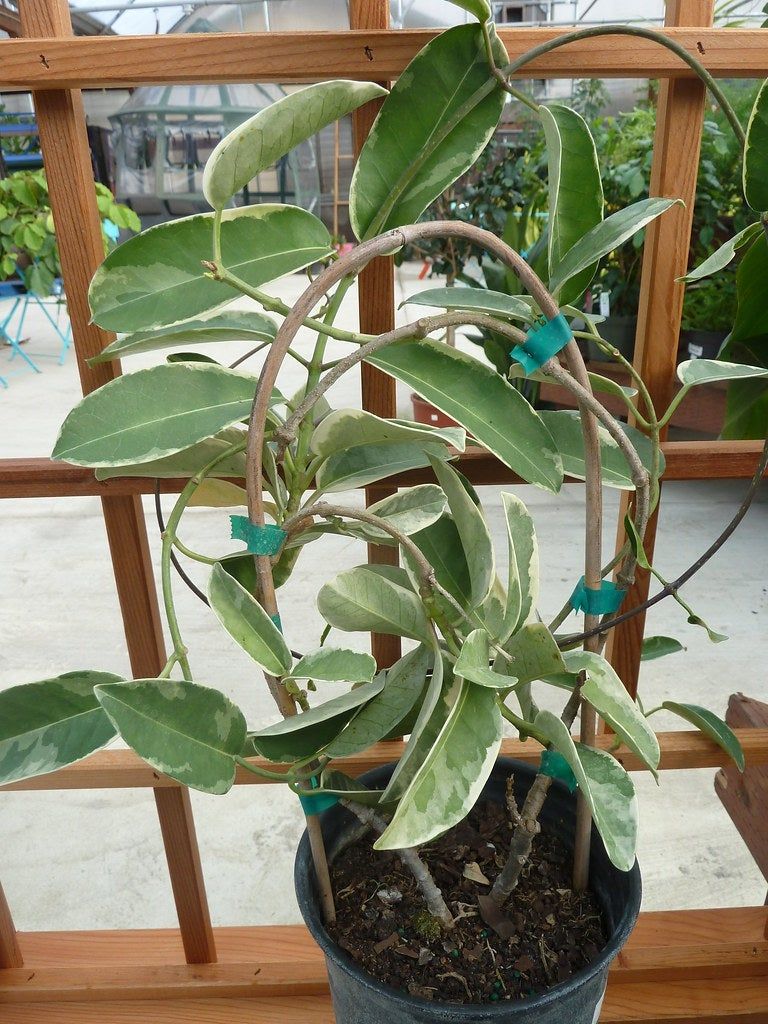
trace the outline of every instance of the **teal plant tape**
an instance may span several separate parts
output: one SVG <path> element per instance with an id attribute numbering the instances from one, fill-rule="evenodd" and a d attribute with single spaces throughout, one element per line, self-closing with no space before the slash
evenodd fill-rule
<path id="1" fill-rule="evenodd" d="M 546 750 L 542 753 L 539 773 L 553 779 L 563 781 L 572 794 L 577 787 L 577 780 L 570 766 L 564 757 L 558 751 Z"/>
<path id="2" fill-rule="evenodd" d="M 339 798 L 330 794 L 320 793 L 305 792 L 299 794 L 299 799 L 305 814 L 306 815 L 317 815 L 334 806 L 339 802 Z M 319 784 L 316 777 L 311 778 L 312 790 L 318 789 Z"/>
<path id="3" fill-rule="evenodd" d="M 529 375 L 542 367 L 545 362 L 559 353 L 572 338 L 572 331 L 568 322 L 561 313 L 551 320 L 534 325 L 528 329 L 526 340 L 523 345 L 514 346 L 510 354 L 514 359 L 521 363 L 527 375 Z"/>
<path id="4" fill-rule="evenodd" d="M 273 622 L 280 632 L 284 631 L 283 630 L 280 614 L 276 612 L 276 614 L 270 617 Z"/>
<path id="5" fill-rule="evenodd" d="M 592 615 L 611 614 L 617 612 L 626 597 L 627 591 L 619 587 L 611 581 L 605 580 L 601 581 L 601 587 L 599 591 L 587 587 L 583 576 L 579 581 L 571 596 L 570 601 L 572 608 L 576 611 Z"/>
<path id="6" fill-rule="evenodd" d="M 232 539 L 241 540 L 246 543 L 248 551 L 257 555 L 277 555 L 281 549 L 287 535 L 279 526 L 273 524 L 255 525 L 246 516 L 232 515 L 230 518 Z"/>

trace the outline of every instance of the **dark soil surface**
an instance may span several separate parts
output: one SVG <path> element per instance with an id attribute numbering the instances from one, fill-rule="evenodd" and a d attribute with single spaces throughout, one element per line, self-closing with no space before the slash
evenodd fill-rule
<path id="1" fill-rule="evenodd" d="M 524 998 L 541 993 L 591 963 L 607 942 L 599 907 L 592 893 L 576 894 L 571 888 L 571 855 L 562 842 L 545 831 L 537 838 L 531 859 L 502 913 L 480 907 L 491 886 L 475 879 L 484 876 L 491 884 L 502 866 L 512 830 L 504 808 L 493 803 L 478 804 L 465 821 L 421 851 L 457 922 L 452 932 L 442 931 L 427 913 L 413 878 L 395 853 L 373 851 L 369 834 L 343 852 L 331 869 L 338 917 L 332 936 L 349 955 L 378 980 L 416 997 L 458 1003 L 487 1003 Z"/>

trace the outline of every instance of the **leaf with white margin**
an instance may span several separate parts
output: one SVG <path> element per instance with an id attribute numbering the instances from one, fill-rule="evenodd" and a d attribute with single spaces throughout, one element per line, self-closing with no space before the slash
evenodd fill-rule
<path id="1" fill-rule="evenodd" d="M 525 297 L 507 294 L 488 289 L 457 285 L 452 287 L 434 288 L 423 291 L 410 296 L 400 304 L 400 308 L 406 305 L 420 305 L 435 308 L 485 313 L 506 320 L 519 320 L 526 324 L 534 323 L 535 315 L 530 304 Z"/>
<path id="2" fill-rule="evenodd" d="M 408 637 L 430 643 L 433 636 L 423 605 L 413 591 L 386 577 L 369 566 L 359 566 L 340 573 L 320 589 L 317 599 L 317 607 L 323 617 L 330 625 L 347 632 L 377 632 Z"/>
<path id="3" fill-rule="evenodd" d="M 333 80 L 314 84 L 291 93 L 266 107 L 245 121 L 223 138 L 214 149 L 206 164 L 203 177 L 203 192 L 210 205 L 219 211 L 255 177 L 262 171 L 273 166 L 282 157 L 328 125 L 349 114 L 365 103 L 388 94 L 386 89 L 374 83 L 339 80 Z"/>
<path id="4" fill-rule="evenodd" d="M 768 368 L 743 364 L 710 359 L 695 359 L 682 362 L 677 366 L 677 376 L 687 389 L 697 385 L 715 382 L 764 377 L 768 377 Z"/>
<path id="5" fill-rule="evenodd" d="M 210 607 L 226 630 L 241 648 L 269 675 L 281 676 L 289 671 L 293 660 L 282 633 L 258 601 L 225 570 L 218 562 L 213 567 L 209 581 L 208 592 Z"/>
<path id="6" fill-rule="evenodd" d="M 696 268 L 677 280 L 687 283 L 694 282 L 712 275 L 723 269 L 731 263 L 735 257 L 738 250 L 742 248 L 754 239 L 764 229 L 759 221 L 749 225 L 726 242 Z"/>
<path id="7" fill-rule="evenodd" d="M 502 738 L 502 719 L 496 692 L 463 680 L 458 695 L 439 734 L 398 803 L 397 808 L 387 828 L 373 846 L 379 850 L 410 848 L 426 843 L 462 820 L 477 801 L 496 761 Z"/>
<path id="8" fill-rule="evenodd" d="M 95 692 L 103 708 L 127 744 L 156 770 L 187 786 L 206 793 L 221 794 L 228 792 L 234 781 L 236 766 L 235 757 L 240 754 L 246 739 L 246 723 L 241 710 L 217 690 L 189 682 L 165 679 L 143 679 L 125 683 L 98 685 Z"/>
<path id="9" fill-rule="evenodd" d="M 539 562 L 538 547 L 533 520 L 523 502 L 513 494 L 503 491 L 501 496 L 505 517 L 508 538 L 509 566 L 506 607 L 500 640 L 505 641 L 527 622 L 538 600 L 539 584 Z"/>
<path id="10" fill-rule="evenodd" d="M 311 451 L 316 455 L 327 457 L 357 446 L 393 443 L 440 443 L 454 447 L 459 451 L 464 451 L 466 434 L 461 428 L 436 428 L 409 421 L 382 418 L 363 410 L 351 409 L 340 409 L 331 413 L 315 428 L 311 442 Z"/>
<path id="11" fill-rule="evenodd" d="M 98 467 L 95 471 L 96 480 L 104 480 L 119 477 L 149 477 L 157 479 L 167 478 L 171 479 L 192 477 L 233 445 L 245 443 L 248 434 L 234 426 L 226 428 L 218 433 L 176 453 L 156 460 L 117 467 Z M 246 471 L 246 458 L 244 450 L 221 460 L 211 473 L 209 477 L 238 477 L 244 479 Z"/>
<path id="12" fill-rule="evenodd" d="M 624 768 L 609 753 L 579 744 L 575 745 L 568 729 L 560 719 L 547 710 L 540 710 L 536 716 L 534 726 L 538 734 L 543 735 L 566 760 L 574 773 L 581 791 L 590 808 L 593 819 L 602 838 L 610 860 L 619 870 L 628 871 L 634 866 L 637 841 L 638 815 L 634 785 Z"/>
<path id="13" fill-rule="evenodd" d="M 422 438 L 415 438 L 413 442 L 372 444 L 361 445 L 337 452 L 322 463 L 316 475 L 315 486 L 323 493 L 332 493 L 360 488 L 400 473 L 429 466 L 429 455 L 447 459 L 454 457 L 444 444 L 425 443 Z"/>
<path id="14" fill-rule="evenodd" d="M 555 640 L 547 626 L 542 623 L 531 623 L 522 626 L 504 645 L 505 657 L 510 674 L 515 676 L 522 684 L 547 678 L 567 671 L 565 663 Z"/>
<path id="15" fill-rule="evenodd" d="M 372 681 L 376 672 L 376 661 L 370 654 L 346 648 L 332 647 L 328 646 L 319 648 L 301 657 L 290 671 L 290 677 L 296 679 L 308 679 L 332 682 L 344 682 L 355 683 Z"/>
<path id="16" fill-rule="evenodd" d="M 582 687 L 581 694 L 621 739 L 649 768 L 658 779 L 657 770 L 660 760 L 660 750 L 658 740 L 647 719 L 630 695 L 621 680 L 607 660 L 596 653 L 584 651 L 573 651 L 562 654 L 568 670 L 573 673 L 585 671 L 587 677 Z"/>
<path id="17" fill-rule="evenodd" d="M 475 630 L 469 634 L 462 645 L 461 650 L 454 666 L 454 671 L 456 675 L 478 685 L 498 690 L 508 690 L 514 688 L 518 682 L 517 678 L 496 672 L 489 667 L 489 647 L 488 634 L 483 630 Z"/>
<path id="18" fill-rule="evenodd" d="M 121 682 L 122 677 L 109 673 L 83 670 L 66 673 L 54 678 L 11 687 L 0 692 L 0 785 L 49 773 L 76 762 L 107 745 L 117 734 L 94 694 L 94 687 L 100 683 Z"/>
<path id="19" fill-rule="evenodd" d="M 392 527 L 408 537 L 432 525 L 442 516 L 446 508 L 446 496 L 442 489 L 434 484 L 423 484 L 399 490 L 395 493 L 367 507 L 366 511 L 384 520 Z M 350 521 L 345 523 L 344 532 L 368 540 L 380 543 L 397 543 L 392 537 L 382 529 L 360 522 Z"/>

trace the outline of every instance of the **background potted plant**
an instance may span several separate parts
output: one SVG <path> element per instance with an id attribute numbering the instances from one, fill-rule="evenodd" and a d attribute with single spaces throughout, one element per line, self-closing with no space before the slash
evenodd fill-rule
<path id="1" fill-rule="evenodd" d="M 119 377 L 85 398 L 66 418 L 53 455 L 106 476 L 135 474 L 187 478 L 162 533 L 161 581 L 173 651 L 159 678 L 127 681 L 104 672 L 84 671 L 12 688 L 1 695 L 0 782 L 41 774 L 80 759 L 119 736 L 157 770 L 206 793 L 226 793 L 238 767 L 287 782 L 307 813 L 307 835 L 297 859 L 297 889 L 306 920 L 326 953 L 339 1024 L 367 1021 L 596 1021 L 609 964 L 630 931 L 639 906 L 634 788 L 619 760 L 594 745 L 597 716 L 655 773 L 660 750 L 646 710 L 630 698 L 600 650 L 639 563 L 663 583 L 653 602 L 672 595 L 715 642 L 723 641 L 683 601 L 678 589 L 712 556 L 746 510 L 768 461 L 768 446 L 742 509 L 723 535 L 685 574 L 668 584 L 644 557 L 643 538 L 664 467 L 658 437 L 671 412 L 656 410 L 634 369 L 632 390 L 588 373 L 562 309 L 588 286 L 600 260 L 675 200 L 649 199 L 605 218 L 594 144 L 585 120 L 567 108 L 540 111 L 550 154 L 550 233 L 547 287 L 516 251 L 491 232 L 457 221 L 412 222 L 482 150 L 499 119 L 512 72 L 481 0 L 466 0 L 480 23 L 452 28 L 428 44 L 388 96 L 355 170 L 350 210 L 359 245 L 340 256 L 322 224 L 305 210 L 279 205 L 225 209 L 233 193 L 297 142 L 383 92 L 372 83 L 325 82 L 290 95 L 239 127 L 217 147 L 206 169 L 204 189 L 214 211 L 152 228 L 110 253 L 91 285 L 95 321 L 123 333 L 97 360 L 227 339 L 252 345 L 236 363 L 266 350 L 259 376 L 185 356 Z M 490 252 L 519 280 L 524 297 L 489 311 L 449 292 L 442 311 L 375 338 L 340 329 L 333 323 L 344 295 L 370 260 L 431 238 L 460 238 Z M 525 480 L 556 493 L 566 474 L 588 481 L 584 574 L 568 604 L 546 622 L 538 617 L 538 548 L 533 520 L 517 495 L 506 494 L 507 570 L 498 573 L 490 531 L 477 497 L 451 463 L 467 431 Z M 298 655 L 283 634 L 277 595 L 307 545 L 330 533 L 398 547 L 403 567 L 367 563 L 334 575 L 318 590 L 318 607 L 331 630 L 392 632 L 414 642 L 402 660 L 381 672 L 367 653 L 323 642 Z M 255 733 L 225 694 L 195 680 L 174 601 L 172 570 L 175 551 L 207 567 L 207 602 L 227 632 L 259 665 L 283 719 Z M 327 405 L 327 389 L 365 359 L 423 394 L 462 427 L 434 428 Z M 513 345 L 520 372 L 558 382 L 578 399 L 579 411 L 538 414 L 518 391 L 485 363 L 428 338 L 458 324 L 492 329 Z M 231 517 L 233 534 L 247 549 L 209 554 L 192 550 L 178 536 L 190 504 L 222 502 L 222 494 L 246 502 L 248 514 Z M 407 488 L 367 509 L 342 504 L 338 493 L 419 465 L 431 467 L 436 482 Z M 601 564 L 601 484 L 634 492 L 622 551 Z M 343 774 L 343 757 L 405 730 L 410 736 L 398 763 L 360 781 Z M 762 92 L 747 151 L 749 204 L 762 210 L 768 135 L 759 134 L 768 94 Z M 766 369 L 701 359 L 680 365 L 683 393 L 711 379 L 766 378 Z M 542 764 L 535 772 L 497 760 L 503 721 L 543 744 Z M 706 709 L 666 702 L 661 706 L 695 724 L 743 764 L 741 751 L 726 724 Z M 263 289 L 270 280 L 314 264 L 323 267 L 291 309 Z M 545 845 L 547 914 L 527 933 L 523 913 L 541 844 Z M 307 370 L 305 388 L 289 400 L 278 389 L 281 364 L 290 354 Z M 344 892 L 360 880 L 343 875 L 356 860 L 375 884 L 371 900 L 344 905 Z M 594 397 L 603 390 L 619 396 L 645 432 L 621 425 Z M 536 706 L 539 685 L 563 692 L 561 716 Z M 309 360 L 293 344 L 301 326 L 318 335 Z M 245 295 L 266 311 L 229 312 L 221 303 Z M 348 356 L 325 362 L 328 337 L 350 343 Z M 393 956 L 408 960 L 407 980 L 392 972 Z M 317 703 L 318 682 L 342 691 Z M 601 350 L 623 357 L 588 324 Z M 583 623 L 561 632 L 573 611 L 585 613 Z M 423 118 L 413 122 L 413 96 L 419 96 Z M 581 741 L 570 735 L 580 714 Z M 578 179 L 582 191 L 560 187 Z"/>

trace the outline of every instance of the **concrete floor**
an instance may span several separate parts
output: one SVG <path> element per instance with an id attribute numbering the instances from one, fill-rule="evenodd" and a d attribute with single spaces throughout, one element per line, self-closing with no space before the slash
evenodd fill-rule
<path id="1" fill-rule="evenodd" d="M 159 927 L 174 924 L 174 912 L 151 793 L 142 791 L 0 794 L 0 875 L 20 929 Z M 0 597 L 0 688 L 82 667 L 129 673 L 98 498 L 8 500 L 1 506 L 4 575 Z M 668 698 L 695 701 L 722 714 L 729 694 L 737 690 L 768 700 L 765 636 L 768 496 L 764 494 L 727 548 L 687 588 L 688 599 L 713 627 L 730 635 L 730 642 L 715 647 L 668 602 L 650 613 L 648 632 L 676 635 L 689 651 L 643 667 L 641 691 L 648 707 Z M 640 856 L 648 909 L 761 904 L 766 884 L 714 795 L 712 771 L 664 772 L 658 790 L 650 777 L 635 775 L 642 805 Z M 292 855 L 303 824 L 296 799 L 285 790 L 265 786 L 234 789 L 225 799 L 192 794 L 214 923 L 290 923 L 298 919 L 291 886 Z M 42 358 L 43 374 L 15 371 L 0 396 L 0 456 L 47 456 L 61 422 L 80 392 L 72 354 L 63 366 Z M 186 589 L 178 588 L 180 618 L 197 680 L 222 688 L 243 706 L 251 724 L 262 725 L 276 719 L 271 701 L 247 657 L 231 643 L 207 610 Z M 709 544 L 739 503 L 744 482 L 669 484 L 666 489 L 656 563 L 671 578 Z M 542 551 L 542 612 L 545 617 L 561 606 L 581 571 L 582 489 L 568 486 L 556 497 L 526 486 L 518 488 L 536 520 Z M 282 591 L 283 621 L 294 646 L 311 645 L 322 627 L 313 597 L 330 573 L 365 559 L 359 543 L 332 538 L 308 548 L 300 561 L 301 577 Z M 191 544 L 213 552 L 228 550 L 227 511 L 194 510 L 184 533 Z M 502 560 L 506 549 L 498 487 L 480 489 Z M 52 355 L 58 350 L 41 317 L 29 320 L 29 352 Z M 334 388 L 333 404 L 359 405 L 358 378 L 353 374 Z M 400 299 L 420 289 L 414 267 L 404 267 L 397 276 Z M 616 492 L 606 492 L 606 547 L 612 544 Z M 278 283 L 272 290 L 290 301 L 304 283 L 296 276 Z M 355 325 L 356 295 L 347 296 L 340 324 Z M 296 364 L 289 364 L 281 386 L 288 393 L 300 383 Z M 220 345 L 216 354 L 223 362 L 236 356 L 243 346 Z M 149 521 L 153 558 L 158 561 L 158 539 L 151 515 Z M 19 369 L 0 351 L 0 374 Z M 127 370 L 159 360 L 151 356 L 132 359 Z M 681 727 L 658 716 L 658 727 Z M 408 395 L 402 392 L 399 403 L 406 415 Z M 365 637 L 351 639 L 364 649 Z"/>

